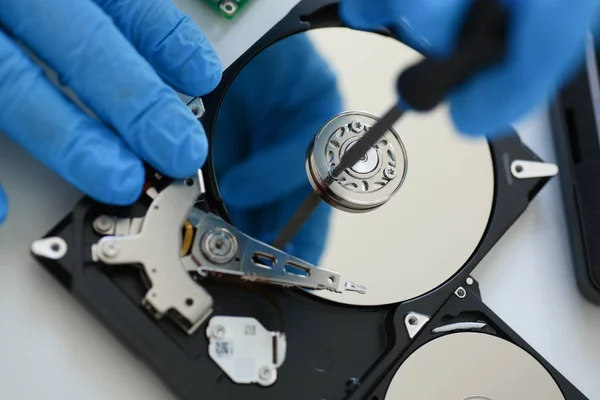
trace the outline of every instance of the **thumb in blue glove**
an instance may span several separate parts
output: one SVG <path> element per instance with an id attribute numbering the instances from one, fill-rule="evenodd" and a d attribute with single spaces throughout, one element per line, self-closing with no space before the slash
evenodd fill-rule
<path id="1" fill-rule="evenodd" d="M 247 65 L 233 82 L 225 97 L 218 116 L 212 146 L 213 157 L 219 188 L 233 222 L 239 229 L 256 238 L 269 241 L 274 238 L 312 189 L 308 181 L 304 167 L 306 151 L 311 140 L 323 124 L 342 111 L 342 102 L 335 76 L 324 59 L 317 51 L 306 34 L 298 34 L 280 41 L 262 52 Z M 292 254 L 314 264 L 318 261 L 324 249 L 329 225 L 330 206 L 322 204 L 296 236 L 287 250 Z"/>
<path id="2" fill-rule="evenodd" d="M 509 126 L 551 98 L 580 63 L 584 50 L 586 38 L 598 16 L 600 9 L 600 0 L 525 0 L 497 0 L 508 8 L 510 15 L 509 47 L 507 59 L 500 65 L 485 72 L 451 94 L 448 99 L 453 120 L 459 130 L 470 135 L 493 135 L 507 131 Z M 393 28 L 407 44 L 424 54 L 434 57 L 443 57 L 451 52 L 467 11 L 474 0 L 423 0 L 419 1 L 403 0 L 343 0 L 340 9 L 342 17 L 349 26 L 360 29 Z"/>

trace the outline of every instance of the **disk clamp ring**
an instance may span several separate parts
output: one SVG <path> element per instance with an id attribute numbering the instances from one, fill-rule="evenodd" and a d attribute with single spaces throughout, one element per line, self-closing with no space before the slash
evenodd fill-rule
<path id="1" fill-rule="evenodd" d="M 331 172 L 339 163 L 344 154 L 378 121 L 377 117 L 367 113 L 356 111 L 340 113 L 326 123 L 317 134 L 309 146 L 306 165 L 307 173 L 314 190 L 328 203 L 334 207 L 348 212 L 361 213 L 371 211 L 380 207 L 389 201 L 397 192 L 405 180 L 407 169 L 407 156 L 405 147 L 398 134 L 392 129 L 388 130 L 380 140 L 353 166 L 345 170 L 336 177 L 332 177 Z"/>

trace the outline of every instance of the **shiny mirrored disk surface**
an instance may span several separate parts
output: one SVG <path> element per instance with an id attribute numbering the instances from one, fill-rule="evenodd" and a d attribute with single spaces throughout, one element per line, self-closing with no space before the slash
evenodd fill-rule
<path id="1" fill-rule="evenodd" d="M 389 387 L 384 400 L 420 399 L 425 400 L 454 399 L 459 400 L 530 400 L 534 399 L 555 400 L 564 400 L 563 395 L 550 374 L 529 354 L 519 347 L 507 341 L 490 335 L 477 333 L 456 333 L 444 336 L 427 343 L 413 353 L 398 370 Z"/>
<path id="2" fill-rule="evenodd" d="M 380 116 L 396 101 L 395 84 L 399 72 L 420 59 L 420 55 L 398 41 L 375 34 L 340 28 L 316 30 L 284 39 L 258 55 L 238 76 L 227 93 L 217 120 L 213 150 L 218 183 L 233 221 L 241 230 L 261 240 L 271 240 L 311 190 L 305 169 L 306 151 L 311 140 L 326 123 L 341 112 L 358 111 Z M 313 293 L 340 303 L 372 305 L 404 301 L 432 290 L 453 276 L 472 254 L 483 236 L 491 211 L 494 193 L 493 164 L 488 144 L 485 140 L 464 138 L 456 132 L 444 106 L 426 115 L 408 114 L 393 127 L 401 139 L 406 151 L 406 175 L 401 187 L 390 201 L 376 210 L 362 214 L 347 213 L 323 204 L 302 229 L 287 250 L 319 266 L 342 273 L 355 283 L 367 286 L 368 294 L 347 293 L 341 294 L 319 291 Z"/>

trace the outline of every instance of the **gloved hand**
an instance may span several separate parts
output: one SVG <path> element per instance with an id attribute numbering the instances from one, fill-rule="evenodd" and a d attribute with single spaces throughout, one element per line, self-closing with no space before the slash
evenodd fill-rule
<path id="1" fill-rule="evenodd" d="M 221 193 L 234 224 L 245 233 L 267 242 L 272 241 L 311 190 L 304 166 L 306 152 L 311 139 L 325 122 L 342 111 L 342 100 L 337 88 L 336 79 L 325 60 L 320 56 L 306 34 L 299 34 L 281 41 L 262 52 L 246 66 L 234 81 L 226 95 L 217 119 L 212 147 L 217 178 Z M 286 250 L 292 254 L 316 265 L 323 251 L 328 230 L 330 207 L 323 203 L 305 224 Z"/>
<path id="2" fill-rule="evenodd" d="M 134 202 L 140 194 L 144 181 L 143 160 L 162 172 L 173 177 L 189 176 L 202 165 L 207 154 L 207 141 L 202 127 L 168 84 L 183 93 L 195 96 L 206 94 L 215 88 L 221 77 L 221 65 L 215 52 L 205 37 L 186 16 L 176 9 L 171 0 L 52 0 L 3 0 L 0 9 L 0 91 L 0 130 L 21 145 L 76 187 L 102 202 L 119 205 Z M 49 82 L 42 72 L 18 46 L 16 42 L 21 42 L 59 74 L 61 83 L 73 90 L 80 100 L 101 119 L 97 120 L 86 115 Z M 0 221 L 6 216 L 7 204 L 6 197 L 0 189 Z"/>
<path id="3" fill-rule="evenodd" d="M 511 17 L 511 29 L 509 33 L 509 50 L 506 62 L 485 72 L 450 95 L 449 100 L 452 117 L 458 129 L 464 133 L 475 135 L 492 135 L 506 131 L 509 126 L 544 102 L 549 100 L 579 64 L 583 56 L 586 36 L 597 19 L 600 8 L 600 0 L 498 0 L 509 9 Z M 472 0 L 343 0 L 340 9 L 343 20 L 350 26 L 358 29 L 391 28 L 399 33 L 403 41 L 425 54 L 435 57 L 442 57 L 450 52 L 455 42 L 459 29 Z"/>

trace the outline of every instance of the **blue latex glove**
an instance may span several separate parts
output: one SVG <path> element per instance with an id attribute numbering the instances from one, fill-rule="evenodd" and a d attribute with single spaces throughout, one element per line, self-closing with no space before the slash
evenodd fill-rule
<path id="1" fill-rule="evenodd" d="M 509 53 L 505 62 L 485 72 L 459 89 L 449 97 L 452 118 L 460 131 L 474 135 L 491 135 L 507 131 L 507 127 L 552 97 L 578 65 L 583 55 L 586 37 L 598 15 L 600 0 L 499 0 L 511 11 L 511 30 L 509 34 Z M 450 52 L 471 0 L 342 0 L 340 11 L 343 19 L 351 27 L 362 29 L 371 29 L 385 26 L 395 28 L 409 45 L 425 54 L 442 57 Z"/>
<path id="2" fill-rule="evenodd" d="M 168 84 L 183 93 L 196 96 L 205 94 L 214 89 L 221 77 L 221 65 L 215 52 L 205 37 L 188 18 L 176 9 L 171 0 L 51 0 L 2 0 L 0 7 L 0 91 L 0 130 L 78 188 L 102 202 L 121 205 L 136 201 L 144 182 L 143 160 L 164 173 L 174 177 L 187 177 L 204 163 L 207 152 L 207 141 L 202 127 Z M 99 117 L 100 121 L 86 115 L 55 88 L 17 45 L 17 41 L 24 43 L 31 51 L 50 65 L 58 74 L 62 83 L 72 89 L 83 103 Z M 0 221 L 6 216 L 7 203 L 5 194 L 0 189 Z"/>
<path id="3" fill-rule="evenodd" d="M 306 151 L 311 140 L 325 122 L 342 111 L 342 100 L 337 88 L 336 78 L 323 58 L 319 55 L 306 35 L 300 34 L 281 41 L 261 53 L 245 67 L 235 80 L 227 93 L 218 116 L 212 148 L 217 178 L 222 195 L 234 224 L 248 235 L 271 242 L 311 190 L 304 166 Z M 287 250 L 291 253 L 316 265 L 323 251 L 328 229 L 330 206 L 322 204 L 298 233 Z"/>

